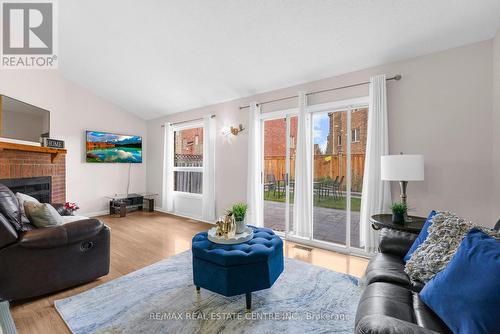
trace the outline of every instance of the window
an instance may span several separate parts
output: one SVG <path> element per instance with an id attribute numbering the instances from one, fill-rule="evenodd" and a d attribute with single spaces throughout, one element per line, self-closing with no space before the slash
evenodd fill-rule
<path id="1" fill-rule="evenodd" d="M 197 194 L 202 194 L 203 180 L 203 127 L 193 127 L 191 128 L 185 128 L 174 131 L 174 180 L 174 191 Z"/>
<path id="2" fill-rule="evenodd" d="M 342 146 L 342 135 L 338 135 L 337 140 L 337 146 Z"/>
<path id="3" fill-rule="evenodd" d="M 360 141 L 359 134 L 359 128 L 355 128 L 351 130 L 351 139 L 352 143 L 355 143 Z"/>

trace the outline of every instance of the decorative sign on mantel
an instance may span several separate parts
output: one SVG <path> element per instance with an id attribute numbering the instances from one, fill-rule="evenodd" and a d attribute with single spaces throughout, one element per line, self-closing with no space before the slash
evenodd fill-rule
<path id="1" fill-rule="evenodd" d="M 64 141 L 63 140 L 59 140 L 47 138 L 42 138 L 42 143 L 41 143 L 43 147 L 55 148 L 60 149 L 64 149 L 65 145 Z"/>

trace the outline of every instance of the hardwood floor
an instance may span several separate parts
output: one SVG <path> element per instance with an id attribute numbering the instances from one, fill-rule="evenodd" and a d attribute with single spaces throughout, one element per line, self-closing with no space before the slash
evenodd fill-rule
<path id="1" fill-rule="evenodd" d="M 111 260 L 110 273 L 106 276 L 95 281 L 84 285 L 40 298 L 11 305 L 11 312 L 19 333 L 71 333 L 56 311 L 53 304 L 54 300 L 65 298 L 79 293 L 174 255 L 190 249 L 192 236 L 198 232 L 209 229 L 212 225 L 193 220 L 160 213 L 134 212 L 123 218 L 107 216 L 98 217 L 111 228 Z M 297 259 L 333 270 L 361 277 L 369 260 L 353 256 L 350 256 L 315 248 L 304 248 L 292 242 L 285 242 L 285 256 Z"/>

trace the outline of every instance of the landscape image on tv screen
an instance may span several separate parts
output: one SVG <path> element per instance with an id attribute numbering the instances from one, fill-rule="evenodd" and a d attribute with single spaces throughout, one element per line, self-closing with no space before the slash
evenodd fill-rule
<path id="1" fill-rule="evenodd" d="M 86 136 L 86 161 L 94 163 L 142 163 L 142 137 L 138 136 L 123 135 L 93 131 L 87 131 Z"/>

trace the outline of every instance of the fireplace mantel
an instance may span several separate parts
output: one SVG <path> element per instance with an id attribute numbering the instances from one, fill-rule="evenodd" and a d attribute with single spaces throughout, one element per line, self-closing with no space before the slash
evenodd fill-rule
<path id="1" fill-rule="evenodd" d="M 32 146 L 28 144 L 12 143 L 0 140 L 0 180 L 45 177 L 51 177 L 51 198 L 54 203 L 64 203 L 66 200 L 66 149 L 58 149 L 36 146 Z"/>
<path id="2" fill-rule="evenodd" d="M 51 162 L 53 163 L 58 154 L 66 154 L 67 151 L 64 149 L 59 149 L 44 147 L 28 145 L 14 143 L 4 142 L 0 142 L 0 151 L 5 149 L 8 150 L 14 150 L 18 151 L 31 152 L 46 153 L 51 155 Z"/>

